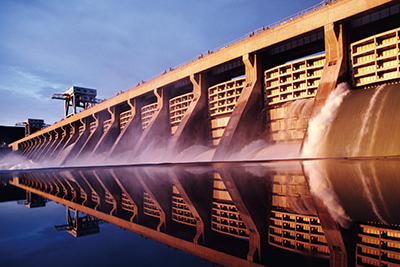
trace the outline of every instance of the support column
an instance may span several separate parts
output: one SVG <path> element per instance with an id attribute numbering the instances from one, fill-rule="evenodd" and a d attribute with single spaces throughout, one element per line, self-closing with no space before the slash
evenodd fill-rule
<path id="1" fill-rule="evenodd" d="M 144 190 L 141 184 L 132 169 L 122 168 L 120 169 L 114 169 L 111 171 L 114 179 L 121 188 L 127 195 L 130 200 L 135 204 L 134 213 L 130 219 L 132 222 L 133 220 L 137 223 L 143 223 L 145 220 L 145 216 L 143 210 L 144 205 L 143 198 L 143 194 Z"/>
<path id="2" fill-rule="evenodd" d="M 43 144 L 43 143 L 45 140 L 45 138 L 41 135 L 33 138 L 35 143 L 31 150 L 26 155 L 27 158 L 34 159 L 35 156 L 40 149 Z"/>
<path id="3" fill-rule="evenodd" d="M 325 203 L 324 197 L 321 197 L 321 193 L 312 193 L 311 195 L 326 239 L 330 252 L 330 267 L 347 267 L 348 265 L 352 266 L 351 262 L 354 261 L 354 255 L 352 251 L 354 247 L 353 240 L 348 238 L 341 232 L 346 230 L 341 228 L 336 220 L 330 215 L 330 210 Z M 336 169 L 330 165 L 333 162 L 327 161 L 318 161 L 314 162 L 301 162 L 303 173 L 310 189 L 310 181 L 317 180 L 327 188 L 322 191 L 330 191 L 333 187 L 329 189 L 332 185 L 331 183 L 335 181 L 329 171 Z M 342 169 L 340 173 L 334 174 L 335 178 L 342 173 L 347 173 Z M 336 193 L 332 192 L 334 196 Z"/>
<path id="4" fill-rule="evenodd" d="M 324 26 L 325 44 L 325 49 L 326 59 L 324 68 L 318 88 L 311 116 L 311 118 L 315 116 L 319 113 L 330 93 L 336 88 L 337 84 L 347 81 L 347 62 L 348 46 L 345 37 L 343 25 L 341 24 L 330 23 Z"/>
<path id="5" fill-rule="evenodd" d="M 100 184 L 105 194 L 105 200 L 107 204 L 112 205 L 112 209 L 108 213 L 115 216 L 121 213 L 121 211 L 120 213 L 122 207 L 117 205 L 117 203 L 121 203 L 121 200 L 116 198 L 117 196 L 121 195 L 120 192 L 116 192 L 115 193 L 116 189 L 119 191 L 116 186 L 111 184 L 113 180 L 109 178 L 110 174 L 104 170 L 100 170 L 96 171 L 97 170 L 93 171 L 94 175 L 97 180 L 98 184 Z M 107 175 L 105 179 L 101 178 L 106 174 Z"/>
<path id="6" fill-rule="evenodd" d="M 140 107 L 137 103 L 136 99 L 129 99 L 127 102 L 131 109 L 131 117 L 125 127 L 121 132 L 110 149 L 109 156 L 115 156 L 119 155 L 123 152 L 133 149 L 135 145 L 140 137 L 142 132 L 141 125 Z"/>
<path id="7" fill-rule="evenodd" d="M 79 186 L 80 190 L 84 190 L 83 191 L 86 196 L 86 201 L 81 205 L 84 206 L 89 207 L 93 209 L 94 210 L 98 210 L 100 206 L 100 199 L 96 191 L 92 188 L 90 184 L 86 179 L 82 172 L 79 172 L 79 175 L 76 175 L 72 176 L 73 179 L 75 183 Z"/>
<path id="8" fill-rule="evenodd" d="M 88 155 L 92 152 L 96 145 L 99 141 L 103 134 L 103 128 L 104 114 L 103 117 L 101 112 L 99 113 L 92 114 L 92 116 L 94 120 L 95 123 L 96 121 L 96 127 L 90 134 L 86 141 L 82 146 L 76 157 L 77 158 L 82 157 L 82 158 Z M 89 124 L 89 128 L 91 128 L 90 126 Z"/>
<path id="9" fill-rule="evenodd" d="M 348 258 L 347 249 L 339 226 L 337 222 L 331 216 L 327 207 L 324 203 L 322 199 L 317 196 L 313 195 L 313 198 L 318 215 L 330 252 L 330 267 L 348 267 L 348 261 L 355 260 Z M 309 180 L 308 176 L 307 178 L 308 182 Z"/>
<path id="10" fill-rule="evenodd" d="M 53 142 L 52 143 L 48 149 L 43 155 L 43 159 L 45 159 L 50 158 L 53 153 L 59 145 L 62 140 L 62 138 L 63 128 L 61 127 L 62 128 L 55 129 L 54 132 L 55 133 Z"/>
<path id="11" fill-rule="evenodd" d="M 28 141 L 28 145 L 26 149 L 23 154 L 23 156 L 27 157 L 28 159 L 29 157 L 29 155 L 34 148 L 34 147 L 36 144 L 35 138 L 30 138 Z"/>
<path id="12" fill-rule="evenodd" d="M 69 137 L 65 144 L 63 146 L 58 156 L 59 157 L 58 160 L 60 163 L 60 164 L 64 164 L 65 163 L 64 161 L 65 159 L 69 154 L 74 144 L 79 137 L 79 122 L 81 121 L 77 121 L 70 123 L 70 132 Z M 72 146 L 71 148 L 67 148 L 70 146 Z M 69 149 L 69 151 L 66 151 L 66 149 Z"/>
<path id="13" fill-rule="evenodd" d="M 47 152 L 51 147 L 55 140 L 55 135 L 56 135 L 54 131 L 49 131 L 51 132 L 44 133 L 48 135 L 47 141 L 41 150 L 36 157 L 36 160 L 41 160 Z"/>
<path id="14" fill-rule="evenodd" d="M 76 127 L 78 128 L 76 140 L 71 144 L 72 148 L 67 152 L 61 160 L 61 164 L 65 164 L 68 160 L 74 159 L 79 152 L 81 147 L 82 147 L 85 142 L 90 134 L 90 122 L 89 118 L 91 117 L 87 117 L 85 118 L 81 118 L 80 121 L 82 127 L 83 125 L 83 130 L 82 134 L 79 128 L 81 127 Z"/>
<path id="15" fill-rule="evenodd" d="M 55 159 L 63 148 L 65 144 L 69 139 L 70 136 L 69 135 L 70 131 L 72 130 L 71 127 L 67 127 L 70 125 L 64 125 L 60 127 L 62 132 L 60 136 L 59 135 L 59 140 L 60 140 L 57 144 L 54 149 L 49 156 L 49 158 Z"/>
<path id="16" fill-rule="evenodd" d="M 22 142 L 20 143 L 15 142 L 9 145 L 9 147 L 11 147 L 13 152 L 18 151 L 21 153 L 23 153 L 23 152 L 25 148 L 25 142 Z"/>
<path id="17" fill-rule="evenodd" d="M 163 175 L 165 175 L 164 173 L 160 174 L 156 172 L 148 171 L 151 175 L 146 172 L 146 169 L 133 169 L 134 176 L 137 178 L 141 185 L 144 190 L 148 195 L 151 198 L 152 202 L 159 213 L 159 216 L 154 216 L 159 218 L 159 223 L 156 228 L 160 233 L 160 231 L 167 232 L 167 224 L 170 225 L 171 219 L 171 207 L 170 205 L 172 196 L 172 185 L 166 181 L 164 179 Z"/>
<path id="18" fill-rule="evenodd" d="M 108 110 L 111 115 L 111 121 L 112 119 L 111 125 L 102 135 L 100 139 L 93 150 L 91 154 L 92 157 L 101 154 L 105 152 L 108 152 L 114 142 L 118 136 L 120 132 L 119 118 L 120 116 L 121 111 L 119 106 L 116 106 L 108 108 Z"/>
<path id="19" fill-rule="evenodd" d="M 126 198 L 128 199 L 130 203 L 132 208 L 131 209 L 132 215 L 130 218 L 130 222 L 134 223 L 134 218 L 135 220 L 135 222 L 138 223 L 138 214 L 139 210 L 138 208 L 138 204 L 134 199 L 134 198 L 129 192 L 127 188 L 121 182 L 118 178 L 113 169 L 111 169 L 110 172 L 115 181 L 120 188 L 121 194 L 120 198 L 121 204 L 123 200 L 122 194 L 125 194 Z"/>
<path id="20" fill-rule="evenodd" d="M 170 177 L 172 184 L 176 187 L 190 212 L 193 216 L 196 221 L 196 225 L 195 226 L 196 230 L 196 234 L 193 240 L 194 243 L 197 244 L 202 243 L 200 244 L 205 244 L 205 226 L 204 219 L 196 207 L 196 203 L 197 204 L 193 198 L 193 195 L 190 195 L 186 190 L 184 184 L 183 185 L 179 179 L 180 176 L 183 176 L 183 173 L 179 173 L 179 175 L 177 175 L 177 171 L 173 170 L 169 170 L 168 172 L 168 176 Z"/>
<path id="21" fill-rule="evenodd" d="M 24 156 L 26 156 L 28 152 L 29 152 L 33 145 L 33 140 L 31 139 L 27 140 L 25 143 L 26 145 L 24 150 L 22 154 Z"/>
<path id="22" fill-rule="evenodd" d="M 239 170 L 232 171 L 228 168 L 222 168 L 217 169 L 222 181 L 241 217 L 249 233 L 249 250 L 247 256 L 247 261 L 261 261 L 261 251 L 263 242 L 265 239 L 265 223 L 266 219 L 265 214 L 264 207 L 270 204 L 268 196 L 272 193 L 268 190 L 270 187 L 269 182 L 263 178 L 251 176 L 243 170 L 239 171 Z M 260 203 L 264 203 L 264 205 L 260 205 Z M 242 179 L 246 177 L 248 179 Z"/>
<path id="23" fill-rule="evenodd" d="M 324 26 L 326 60 L 315 98 L 313 107 L 311 113 L 310 120 L 314 117 L 319 114 L 327 99 L 330 93 L 336 88 L 337 84 L 347 81 L 347 64 L 348 46 L 345 37 L 344 26 L 340 24 L 331 23 Z M 308 128 L 307 128 L 300 150 L 301 153 L 304 144 L 308 138 Z"/>
<path id="24" fill-rule="evenodd" d="M 26 147 L 23 153 L 24 156 L 28 156 L 27 155 L 32 148 L 34 144 L 34 140 L 33 139 L 29 139 L 28 141 L 27 139 L 26 146 Z"/>
<path id="25" fill-rule="evenodd" d="M 94 209 L 102 212 L 108 214 L 113 210 L 113 206 L 106 202 L 106 193 L 102 186 L 100 185 L 96 176 L 95 170 L 90 170 L 92 171 L 84 171 L 80 172 L 82 178 L 90 189 L 90 195 L 94 195 L 96 200 L 92 199 L 94 203 L 92 203 L 97 205 L 94 208 Z"/>
<path id="26" fill-rule="evenodd" d="M 171 136 L 170 124 L 169 113 L 169 96 L 166 90 L 159 88 L 161 89 L 155 89 L 153 93 L 157 96 L 158 107 L 150 122 L 146 128 L 142 133 L 139 139 L 135 145 L 132 151 L 130 158 L 137 157 L 148 145 L 152 143 L 157 142 L 159 147 L 166 143 Z"/>
<path id="27" fill-rule="evenodd" d="M 42 135 L 38 136 L 40 143 L 37 147 L 33 152 L 30 157 L 31 157 L 33 161 L 37 161 L 39 156 L 40 156 L 43 151 L 45 147 L 49 142 L 49 140 L 48 133 L 43 133 Z"/>
<path id="28" fill-rule="evenodd" d="M 204 123 L 207 119 L 208 115 L 207 104 L 208 79 L 206 74 L 192 74 L 190 77 L 193 87 L 194 98 L 187 110 L 175 133 L 171 138 L 166 151 L 173 154 L 193 145 L 206 145 L 208 141 L 208 129 Z"/>
<path id="29" fill-rule="evenodd" d="M 262 110 L 263 103 L 262 84 L 262 67 L 260 57 L 256 54 L 244 54 L 243 59 L 246 69 L 246 84 L 237 102 L 229 121 L 214 155 L 213 160 L 224 160 L 228 154 L 238 151 L 246 145 L 260 137 L 259 135 L 260 131 L 259 128 L 261 121 L 258 120 L 258 116 Z"/>

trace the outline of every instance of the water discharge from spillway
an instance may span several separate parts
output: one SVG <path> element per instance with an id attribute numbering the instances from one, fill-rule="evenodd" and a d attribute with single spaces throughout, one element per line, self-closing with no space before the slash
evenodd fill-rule
<path id="1" fill-rule="evenodd" d="M 307 99 L 300 99 L 288 104 L 287 111 L 285 114 L 283 122 L 284 126 L 283 134 L 285 138 L 282 143 L 286 143 L 296 138 L 293 133 L 304 130 L 307 128 L 308 121 L 312 111 L 312 107 L 314 102 L 314 98 Z"/>
<path id="2" fill-rule="evenodd" d="M 344 83 L 339 85 L 335 90 L 331 92 L 320 112 L 320 113 L 310 120 L 308 126 L 308 135 L 304 143 L 302 151 L 302 156 L 306 158 L 323 157 L 324 153 L 324 144 L 326 139 L 326 135 L 336 115 L 343 100 L 347 95 L 350 92 L 347 84 Z"/>
<path id="3" fill-rule="evenodd" d="M 370 101 L 367 109 L 363 115 L 362 116 L 362 123 L 357 142 L 352 152 L 352 156 L 354 156 L 358 155 L 363 137 L 367 135 L 369 131 L 369 129 L 368 125 L 371 124 L 371 119 L 374 114 L 375 113 L 373 113 L 377 98 L 378 97 L 380 93 L 385 87 L 386 86 L 382 85 L 378 87 L 377 87 Z M 376 114 L 380 114 L 382 109 L 378 109 L 380 110 Z"/>
<path id="4" fill-rule="evenodd" d="M 400 85 L 396 84 L 390 85 L 383 85 L 368 89 L 349 90 L 349 86 L 341 83 L 330 95 L 320 113 L 308 122 L 307 137 L 300 154 L 301 139 L 294 142 L 287 140 L 293 140 L 293 129 L 305 128 L 310 115 L 314 99 L 296 100 L 286 106 L 286 113 L 283 122 L 284 126 L 279 134 L 288 138 L 272 144 L 264 140 L 259 140 L 243 146 L 241 150 L 232 154 L 226 155 L 225 160 L 229 161 L 242 160 L 265 160 L 288 159 L 331 157 L 389 156 L 395 156 L 400 155 L 400 143 L 399 139 L 400 133 L 400 117 L 398 113 L 400 105 Z M 156 144 L 149 145 L 140 156 L 128 164 L 144 163 L 183 162 L 207 162 L 211 160 L 216 149 L 204 146 L 195 146 L 187 148 L 176 155 L 171 155 L 165 149 L 159 150 Z M 0 169 L 21 169 L 60 166 L 56 161 L 38 162 L 33 162 L 23 157 L 12 156 L 0 159 Z M 119 164 L 126 161 L 115 159 L 111 160 L 99 155 L 97 157 L 83 158 L 76 162 L 71 162 L 71 165 L 96 165 Z"/>
<path id="5" fill-rule="evenodd" d="M 312 158 L 337 157 L 382 156 L 400 155 L 400 141 L 397 141 L 400 135 L 400 116 L 397 116 L 400 105 L 400 85 L 382 85 L 367 89 L 351 90 L 348 84 L 342 82 L 330 95 L 319 113 L 308 122 L 312 109 L 314 98 L 299 100 L 286 104 L 286 111 L 283 121 L 284 126 L 279 133 L 284 139 L 272 144 L 262 140 L 255 141 L 245 146 L 239 151 L 225 157 L 229 161 L 242 160 L 266 160 Z M 203 161 L 210 161 L 214 150 L 204 147 L 193 147 L 187 149 L 172 161 L 177 162 L 183 159 L 189 161 L 194 158 Z M 295 132 L 307 127 L 307 136 L 300 153 L 301 140 L 296 141 Z"/>
<path id="6" fill-rule="evenodd" d="M 227 159 L 232 161 L 239 160 L 268 160 L 291 159 L 296 159 L 300 158 L 300 150 L 302 138 L 307 127 L 308 121 L 311 114 L 314 98 L 310 98 L 308 99 L 300 99 L 292 102 L 286 103 L 283 107 L 286 111 L 283 118 L 281 129 L 278 134 L 278 136 L 283 138 L 272 144 L 262 140 L 255 141 L 243 147 L 240 151 L 228 156 Z"/>
<path id="7" fill-rule="evenodd" d="M 318 156 L 323 157 L 355 157 L 396 156 L 400 155 L 400 118 L 399 114 L 400 100 L 400 84 L 394 84 L 392 85 L 383 85 L 368 89 L 350 90 L 348 94 L 344 99 L 326 130 L 325 134 L 321 135 L 323 142 L 314 145 L 318 145 Z M 314 148 L 310 147 L 311 151 Z"/>

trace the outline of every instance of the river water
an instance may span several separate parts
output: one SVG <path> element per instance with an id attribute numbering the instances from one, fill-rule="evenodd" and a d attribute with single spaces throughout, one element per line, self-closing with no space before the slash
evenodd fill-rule
<path id="1" fill-rule="evenodd" d="M 341 84 L 331 93 L 320 113 L 309 121 L 304 143 L 283 142 L 271 145 L 261 140 L 243 146 L 242 150 L 229 155 L 221 162 L 211 162 L 215 149 L 198 146 L 191 147 L 174 156 L 162 149 L 147 148 L 141 156 L 132 163 L 123 158 L 105 161 L 99 157 L 74 162 L 74 166 L 60 166 L 54 162 L 34 162 L 12 154 L 0 160 L 0 266 L 85 266 L 89 265 L 112 266 L 305 266 L 400 266 L 400 214 L 397 209 L 400 198 L 400 153 L 398 108 L 400 104 L 399 85 L 384 85 L 364 90 L 350 90 L 347 84 Z M 306 103 L 293 102 L 293 115 L 307 113 Z"/>
<path id="2" fill-rule="evenodd" d="M 384 266 L 389 263 L 400 264 L 400 214 L 397 209 L 400 198 L 400 164 L 397 158 L 374 158 L 307 160 L 282 160 L 247 162 L 160 164 L 102 167 L 54 168 L 12 171 L 2 171 L 2 179 L 0 211 L 0 266 L 46 265 L 51 266 L 91 265 L 166 266 L 209 266 L 214 264 L 226 266 L 330 266 L 334 257 L 336 266 L 353 266 L 366 263 Z"/>

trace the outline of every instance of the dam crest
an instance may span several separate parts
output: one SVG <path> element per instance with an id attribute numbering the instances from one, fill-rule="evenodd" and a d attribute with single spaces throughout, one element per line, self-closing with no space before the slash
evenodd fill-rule
<path id="1" fill-rule="evenodd" d="M 251 160 L 256 158 L 269 159 L 271 154 L 265 152 L 265 158 L 259 152 L 270 147 L 277 147 L 291 157 L 336 157 L 391 156 L 400 155 L 400 148 L 397 144 L 398 129 L 395 115 L 399 106 L 400 54 L 400 4 L 396 1 L 378 0 L 372 1 L 339 0 L 324 2 L 290 19 L 260 29 L 223 47 L 204 53 L 195 60 L 185 63 L 112 98 L 96 104 L 94 89 L 73 86 L 64 93 L 52 97 L 65 101 L 65 118 L 59 122 L 26 136 L 9 146 L 26 158 L 35 162 L 51 162 L 57 165 L 76 165 L 86 161 L 124 163 L 187 161 L 219 161 L 233 159 Z M 315 137 L 309 125 L 323 110 L 331 93 L 345 83 L 350 89 L 330 118 L 329 125 Z M 251 148 L 254 153 L 248 153 L 246 158 L 237 157 L 242 151 Z M 303 150 L 311 142 L 315 142 L 309 153 Z M 77 113 L 77 108 L 84 109 Z"/>

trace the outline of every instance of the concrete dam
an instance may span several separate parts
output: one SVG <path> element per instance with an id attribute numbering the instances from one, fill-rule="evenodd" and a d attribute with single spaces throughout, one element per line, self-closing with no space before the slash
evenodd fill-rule
<path id="1" fill-rule="evenodd" d="M 348 157 L 400 155 L 398 118 L 397 114 L 400 98 L 400 69 L 400 1 L 376 0 L 338 0 L 324 2 L 276 23 L 256 30 L 222 47 L 208 51 L 174 69 L 167 70 L 155 78 L 142 83 L 110 99 L 94 104 L 95 89 L 72 87 L 62 95 L 52 96 L 65 101 L 65 119 L 10 144 L 13 150 L 34 161 L 48 161 L 60 164 L 75 164 L 84 159 L 102 158 L 119 163 L 140 162 L 141 156 L 152 150 L 165 161 L 169 161 L 179 155 L 186 157 L 185 151 L 198 149 L 198 153 L 206 153 L 209 160 L 220 161 L 252 144 L 286 144 L 293 150 L 308 157 Z M 340 96 L 340 103 L 333 114 L 324 112 L 329 101 L 338 103 L 331 95 L 339 87 L 346 88 Z M 315 135 L 310 124 L 315 123 L 321 114 L 330 117 L 329 124 Z M 80 113 L 76 112 L 77 107 L 84 108 Z M 71 105 L 74 112 L 68 113 Z"/>

